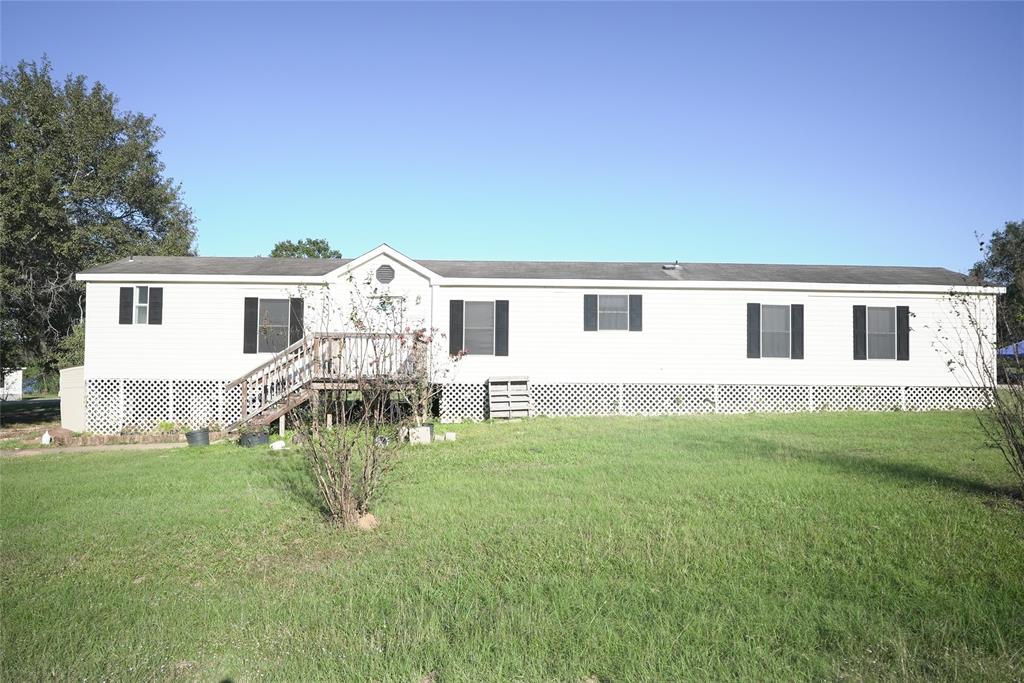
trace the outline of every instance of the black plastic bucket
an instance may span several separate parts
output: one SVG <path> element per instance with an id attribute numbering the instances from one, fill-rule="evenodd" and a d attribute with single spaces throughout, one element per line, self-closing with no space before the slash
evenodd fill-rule
<path id="1" fill-rule="evenodd" d="M 267 432 L 254 432 L 242 434 L 239 438 L 239 445 L 249 448 L 261 445 L 265 445 L 269 443 L 269 436 Z"/>
<path id="2" fill-rule="evenodd" d="M 186 439 L 189 447 L 200 447 L 209 445 L 209 429 L 202 429 L 200 430 L 194 430 L 186 433 Z"/>

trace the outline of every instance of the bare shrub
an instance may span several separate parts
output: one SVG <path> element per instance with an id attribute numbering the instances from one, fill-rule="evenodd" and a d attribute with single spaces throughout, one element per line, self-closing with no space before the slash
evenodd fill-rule
<path id="1" fill-rule="evenodd" d="M 327 391 L 305 409 L 294 411 L 295 428 L 329 520 L 345 528 L 354 525 L 360 516 L 366 514 L 384 476 L 390 467 L 400 443 L 397 435 L 402 422 L 390 418 L 389 391 L 384 387 L 372 387 L 364 385 L 357 400 L 348 399 L 347 392 Z"/>
<path id="2" fill-rule="evenodd" d="M 423 425 L 431 419 L 431 406 L 443 380 L 452 372 L 454 360 L 449 358 L 441 336 L 418 321 L 409 321 L 407 301 L 374 287 L 369 278 L 361 283 L 349 278 L 348 301 L 330 302 L 328 292 L 320 292 L 320 313 L 312 324 L 321 330 L 307 330 L 314 382 L 309 391 L 309 402 L 291 411 L 291 419 L 329 519 L 341 527 L 352 527 L 368 510 L 404 442 L 402 438 L 410 425 Z M 332 327 L 342 327 L 346 332 L 331 331 Z"/>
<path id="3" fill-rule="evenodd" d="M 982 387 L 985 391 L 985 401 L 974 411 L 988 441 L 1001 452 L 1024 492 L 1024 377 L 1019 373 L 1003 373 L 997 361 L 997 341 L 1000 337 L 1012 338 L 1019 333 L 1017 318 L 1005 310 L 1002 300 L 954 290 L 948 296 L 948 323 L 938 325 L 936 348 L 944 356 L 947 366 L 959 383 L 969 386 Z M 1023 359 L 1018 356 L 1012 359 L 1019 368 Z"/>

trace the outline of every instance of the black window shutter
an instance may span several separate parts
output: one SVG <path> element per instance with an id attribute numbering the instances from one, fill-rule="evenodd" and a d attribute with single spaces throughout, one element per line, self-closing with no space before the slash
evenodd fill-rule
<path id="1" fill-rule="evenodd" d="M 902 361 L 909 361 L 909 333 L 910 329 L 909 320 L 909 307 L 905 306 L 896 306 L 896 325 L 897 329 L 896 342 L 896 359 Z"/>
<path id="2" fill-rule="evenodd" d="M 854 360 L 865 360 L 867 356 L 866 341 L 866 306 L 862 305 L 855 305 L 853 308 L 853 356 Z"/>
<path id="3" fill-rule="evenodd" d="M 494 351 L 496 356 L 508 356 L 509 309 L 509 302 L 506 300 L 497 300 L 495 303 L 495 340 Z"/>
<path id="4" fill-rule="evenodd" d="M 289 344 L 292 344 L 302 339 L 304 335 L 304 298 L 289 298 L 290 305 L 289 326 Z"/>
<path id="5" fill-rule="evenodd" d="M 804 306 L 801 304 L 791 304 L 791 359 L 804 359 Z"/>
<path id="6" fill-rule="evenodd" d="M 149 298 L 148 324 L 153 325 L 158 325 L 162 324 L 163 292 L 162 287 L 150 287 L 148 296 Z"/>
<path id="7" fill-rule="evenodd" d="M 760 343 L 761 324 L 760 323 L 760 303 L 747 303 L 747 358 L 759 358 L 761 354 Z"/>
<path id="8" fill-rule="evenodd" d="M 244 301 L 244 328 L 243 353 L 248 354 L 252 354 L 257 353 L 258 323 L 258 317 L 259 299 L 255 297 L 246 297 Z"/>
<path id="9" fill-rule="evenodd" d="M 628 327 L 629 331 L 642 331 L 642 295 L 630 295 L 628 302 L 629 318 Z"/>
<path id="10" fill-rule="evenodd" d="M 598 302 L 597 295 L 593 294 L 586 294 L 584 297 L 584 331 L 596 331 L 598 328 Z"/>
<path id="11" fill-rule="evenodd" d="M 463 334 L 464 304 L 463 300 L 450 300 L 449 325 L 449 339 L 450 355 L 458 355 L 463 349 Z"/>
<path id="12" fill-rule="evenodd" d="M 133 320 L 134 287 L 120 287 L 119 312 L 119 324 L 132 324 Z"/>

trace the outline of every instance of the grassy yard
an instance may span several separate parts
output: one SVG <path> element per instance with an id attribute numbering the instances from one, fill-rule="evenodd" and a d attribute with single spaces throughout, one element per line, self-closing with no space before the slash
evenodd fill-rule
<path id="1" fill-rule="evenodd" d="M 846 414 L 545 420 L 458 426 L 459 440 L 406 451 L 375 508 L 382 526 L 374 533 L 338 533 L 323 523 L 299 454 L 222 447 L 143 453 L 33 456 L 0 460 L 2 675 L 5 680 L 77 679 L 342 680 L 531 681 L 765 679 L 1024 679 L 1024 508 L 1008 496 L 1008 472 L 998 453 L 985 448 L 970 414 Z"/>

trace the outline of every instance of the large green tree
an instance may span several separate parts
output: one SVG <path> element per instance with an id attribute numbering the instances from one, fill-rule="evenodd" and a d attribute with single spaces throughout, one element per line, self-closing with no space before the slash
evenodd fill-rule
<path id="1" fill-rule="evenodd" d="M 269 255 L 272 257 L 313 258 L 341 258 L 343 253 L 330 247 L 327 239 L 308 238 L 310 239 L 301 239 L 295 242 L 288 240 L 277 242 Z"/>
<path id="2" fill-rule="evenodd" d="M 1006 223 L 1003 229 L 995 231 L 987 241 L 982 240 L 980 244 L 983 256 L 971 269 L 970 274 L 987 282 L 1007 287 L 1006 294 L 1000 297 L 999 307 L 1000 323 L 998 331 L 998 341 L 1000 345 L 1013 343 L 1024 339 L 1024 221 Z"/>
<path id="3" fill-rule="evenodd" d="M 182 200 L 180 186 L 165 176 L 157 145 L 164 134 L 151 117 L 118 109 L 118 99 L 100 83 L 89 83 L 83 75 L 68 75 L 62 83 L 53 79 L 50 63 L 45 58 L 39 63 L 22 61 L 13 69 L 0 69 L 0 277 L 3 311 L 0 332 L 3 354 L 0 365 L 36 364 L 53 368 L 57 363 L 54 352 L 84 314 L 84 288 L 74 280 L 75 273 L 96 264 L 131 255 L 183 255 L 192 254 L 195 235 L 193 214 Z"/>

